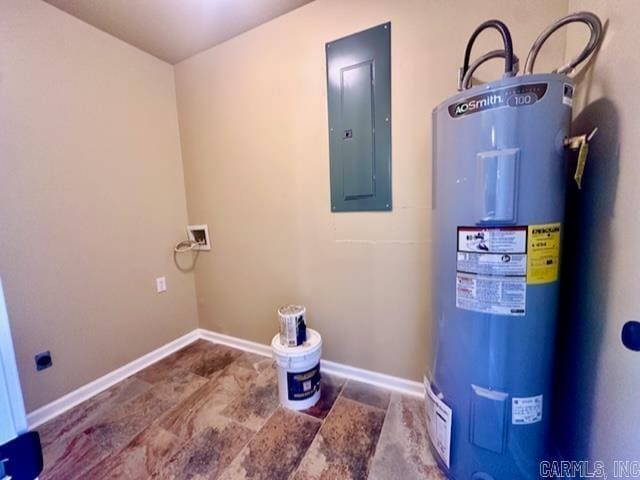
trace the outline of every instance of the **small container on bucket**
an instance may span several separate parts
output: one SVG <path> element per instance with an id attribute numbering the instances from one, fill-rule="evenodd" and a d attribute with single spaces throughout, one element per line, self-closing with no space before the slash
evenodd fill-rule
<path id="1" fill-rule="evenodd" d="M 306 327 L 306 318 L 305 320 L 306 311 L 305 307 L 297 305 L 289 305 L 278 308 L 278 313 L 280 324 L 280 341 L 282 345 L 292 347 L 301 345 L 307 340 Z"/>
<path id="2" fill-rule="evenodd" d="M 285 407 L 296 410 L 303 410 L 314 406 L 320 398 L 320 364 L 322 341 L 320 334 L 314 330 L 307 328 L 307 341 L 302 345 L 295 347 L 289 347 L 282 345 L 279 334 L 274 336 L 271 344 L 274 357 L 277 365 L 279 394 L 280 403 Z"/>

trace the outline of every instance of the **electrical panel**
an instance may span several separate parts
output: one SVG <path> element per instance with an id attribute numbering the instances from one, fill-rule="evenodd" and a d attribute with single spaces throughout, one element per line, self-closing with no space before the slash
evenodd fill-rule
<path id="1" fill-rule="evenodd" d="M 326 44 L 328 106 L 330 153 L 331 208 L 334 212 L 357 211 L 383 211 L 392 209 L 391 180 L 391 123 L 390 22 Z"/>

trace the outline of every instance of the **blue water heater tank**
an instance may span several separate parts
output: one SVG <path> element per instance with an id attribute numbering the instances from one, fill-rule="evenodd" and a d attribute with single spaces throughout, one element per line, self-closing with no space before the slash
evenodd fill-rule
<path id="1" fill-rule="evenodd" d="M 551 378 L 559 289 L 559 265 L 567 167 L 564 142 L 569 133 L 573 85 L 569 78 L 558 73 L 507 78 L 464 91 L 440 104 L 433 112 L 433 230 L 435 239 L 434 316 L 437 337 L 432 371 L 426 384 L 431 438 L 442 467 L 455 479 L 506 479 L 537 478 L 538 462 L 544 457 L 549 421 L 548 409 L 551 393 Z"/>
<path id="2" fill-rule="evenodd" d="M 586 152 L 587 135 L 569 138 L 574 86 L 567 74 L 592 54 L 601 41 L 602 27 L 600 20 L 590 12 L 579 12 L 559 19 L 539 35 L 527 57 L 523 75 L 517 77 L 518 63 L 507 26 L 495 19 L 480 24 L 468 42 L 458 92 L 433 110 L 433 288 L 434 358 L 425 380 L 427 424 L 432 448 L 441 467 L 452 480 L 514 480 L 539 478 L 540 462 L 548 458 L 554 348 L 558 310 L 561 245 L 569 164 L 566 155 L 567 146 L 581 148 L 575 177 L 579 185 Z M 574 21 L 587 24 L 592 34 L 584 50 L 567 64 L 548 74 L 532 74 L 536 56 L 546 39 L 559 28 Z M 490 28 L 500 31 L 505 49 L 490 51 L 470 65 L 471 47 L 479 33 Z M 472 71 L 491 58 L 505 58 L 504 78 L 472 88 Z"/>
<path id="3" fill-rule="evenodd" d="M 567 75 L 594 52 L 602 39 L 602 24 L 597 16 L 587 11 L 564 16 L 544 30 L 534 43 L 526 59 L 523 75 L 517 77 L 518 63 L 507 26 L 497 19 L 483 22 L 470 36 L 460 74 L 459 93 L 437 106 L 433 112 L 433 157 L 434 359 L 425 379 L 427 424 L 433 450 L 442 469 L 454 480 L 512 480 L 540 478 L 541 461 L 550 458 L 549 442 L 552 375 L 559 297 L 560 256 L 568 169 L 566 147 L 580 149 L 574 177 L 580 187 L 589 136 L 569 137 L 574 86 Z M 543 44 L 557 29 L 575 21 L 587 25 L 591 33 L 588 43 L 578 55 L 549 74 L 533 74 L 535 59 Z M 504 49 L 490 51 L 471 63 L 469 58 L 475 38 L 486 29 L 496 29 L 502 37 Z M 505 58 L 504 78 L 472 88 L 473 71 L 491 58 Z"/>

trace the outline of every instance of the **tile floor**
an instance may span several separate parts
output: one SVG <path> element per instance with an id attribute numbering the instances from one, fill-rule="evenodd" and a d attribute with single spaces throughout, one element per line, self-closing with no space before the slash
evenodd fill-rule
<path id="1" fill-rule="evenodd" d="M 226 479 L 380 479 L 443 479 L 427 447 L 422 401 L 364 384 L 324 375 L 321 400 L 316 406 L 304 412 L 295 412 L 279 407 L 275 366 L 271 359 L 200 340 L 137 373 L 40 427 L 45 463 L 42 479 Z"/>

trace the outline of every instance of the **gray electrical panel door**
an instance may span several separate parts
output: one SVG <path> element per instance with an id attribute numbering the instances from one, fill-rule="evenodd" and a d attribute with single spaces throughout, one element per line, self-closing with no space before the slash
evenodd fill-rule
<path id="1" fill-rule="evenodd" d="M 383 211 L 392 209 L 391 180 L 391 125 L 390 22 L 326 44 L 328 105 L 330 151 L 331 211 Z"/>

